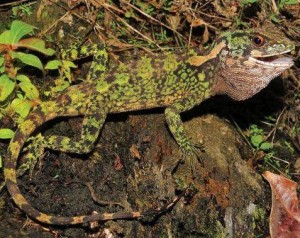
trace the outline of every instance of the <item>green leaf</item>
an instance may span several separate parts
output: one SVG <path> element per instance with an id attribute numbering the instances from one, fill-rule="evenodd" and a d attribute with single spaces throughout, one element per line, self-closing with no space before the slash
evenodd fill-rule
<path id="1" fill-rule="evenodd" d="M 262 143 L 259 147 L 260 149 L 266 151 L 264 150 L 269 150 L 273 148 L 273 144 L 266 142 Z"/>
<path id="2" fill-rule="evenodd" d="M 24 81 L 20 83 L 19 84 L 19 85 L 23 92 L 25 92 L 26 97 L 31 100 L 39 98 L 39 92 L 37 88 L 30 82 L 26 82 Z"/>
<path id="3" fill-rule="evenodd" d="M 252 4 L 258 1 L 259 0 L 240 0 L 240 3 L 243 5 Z"/>
<path id="4" fill-rule="evenodd" d="M 4 58 L 1 54 L 0 59 L 0 72 L 1 74 L 5 72 L 4 62 Z"/>
<path id="5" fill-rule="evenodd" d="M 21 52 L 12 51 L 9 53 L 13 58 L 17 58 L 18 59 L 25 64 L 35 67 L 41 70 L 43 70 L 43 66 L 39 58 L 36 56 L 32 54 L 29 54 Z"/>
<path id="6" fill-rule="evenodd" d="M 17 92 L 17 97 L 20 99 L 24 99 L 25 97 L 21 92 Z"/>
<path id="7" fill-rule="evenodd" d="M 54 54 L 55 52 L 56 51 L 51 48 L 45 48 L 45 41 L 44 41 L 41 39 L 32 37 L 30 38 L 24 39 L 19 41 L 15 46 L 20 47 L 22 47 L 37 51 L 43 54 L 50 56 Z"/>
<path id="8" fill-rule="evenodd" d="M 4 61 L 4 56 L 1 55 L 0 58 L 0 66 L 3 65 Z"/>
<path id="9" fill-rule="evenodd" d="M 12 32 L 13 38 L 13 44 L 18 42 L 22 37 L 32 32 L 33 32 L 34 29 L 36 29 L 36 27 L 21 21 L 17 20 L 16 20 L 12 22 L 10 30 Z"/>
<path id="10" fill-rule="evenodd" d="M 255 134 L 258 133 L 258 129 L 257 125 L 254 124 L 250 126 L 250 130 L 251 134 Z"/>
<path id="11" fill-rule="evenodd" d="M 294 5 L 299 3 L 299 1 L 297 0 L 285 0 L 284 4 L 289 5 Z"/>
<path id="12" fill-rule="evenodd" d="M 46 64 L 45 69 L 47 69 L 51 70 L 58 69 L 61 65 L 62 67 L 62 62 L 59 60 L 53 60 L 51 61 L 50 61 Z"/>
<path id="13" fill-rule="evenodd" d="M 4 32 L 0 34 L 0 44 L 12 44 L 13 42 L 14 37 L 13 36 L 10 30 L 8 30 L 4 31 Z"/>
<path id="14" fill-rule="evenodd" d="M 11 139 L 14 135 L 14 133 L 11 129 L 5 128 L 4 129 L 0 129 L 0 139 Z"/>
<path id="15" fill-rule="evenodd" d="M 251 142 L 255 147 L 259 147 L 259 146 L 262 142 L 263 141 L 263 137 L 260 135 L 255 135 L 251 137 Z"/>
<path id="16" fill-rule="evenodd" d="M 21 21 L 16 20 L 12 22 L 10 30 L 7 30 L 3 32 L 0 36 L 0 43 L 3 44 L 14 44 L 18 42 L 22 37 L 32 32 L 36 27 L 33 26 L 28 24 Z"/>
<path id="17" fill-rule="evenodd" d="M 72 80 L 71 69 L 69 68 L 63 68 L 63 71 L 62 71 L 65 78 L 67 78 L 70 83 Z"/>
<path id="18" fill-rule="evenodd" d="M 25 75 L 17 75 L 16 78 L 18 81 L 23 82 L 31 82 L 29 78 L 30 77 L 28 77 Z"/>
<path id="19" fill-rule="evenodd" d="M 15 98 L 12 102 L 10 106 L 11 108 L 23 118 L 25 118 L 29 113 L 31 106 L 31 102 L 29 100 L 23 99 Z"/>
<path id="20" fill-rule="evenodd" d="M 270 17 L 270 18 L 273 22 L 280 23 L 281 20 L 274 14 L 273 13 Z"/>
<path id="21" fill-rule="evenodd" d="M 0 153 L 0 168 L 2 168 L 2 157 Z"/>
<path id="22" fill-rule="evenodd" d="M 66 60 L 62 60 L 64 66 L 68 68 L 77 68 L 77 64 L 76 66 L 72 61 Z"/>
<path id="23" fill-rule="evenodd" d="M 15 86 L 15 82 L 13 82 L 6 74 L 2 74 L 4 75 L 0 76 L 0 102 L 5 100 L 13 91 Z"/>

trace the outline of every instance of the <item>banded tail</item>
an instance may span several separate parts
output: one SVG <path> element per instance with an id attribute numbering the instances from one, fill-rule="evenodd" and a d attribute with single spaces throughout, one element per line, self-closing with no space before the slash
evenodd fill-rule
<path id="1" fill-rule="evenodd" d="M 64 225 L 69 224 L 77 224 L 94 221 L 102 221 L 116 219 L 129 219 L 141 217 L 141 212 L 121 213 L 109 213 L 88 215 L 76 216 L 72 217 L 54 216 L 47 214 L 41 212 L 34 208 L 22 194 L 18 186 L 17 181 L 17 176 L 16 171 L 18 158 L 23 147 L 25 143 L 33 132 L 40 126 L 46 122 L 57 117 L 60 113 L 55 112 L 46 114 L 39 108 L 31 113 L 23 123 L 21 123 L 9 145 L 9 146 L 6 158 L 4 162 L 4 172 L 5 182 L 8 190 L 13 200 L 18 207 L 30 217 L 43 223 L 50 224 Z M 61 114 L 65 115 L 64 113 Z"/>
<path id="2" fill-rule="evenodd" d="M 152 218 L 156 217 L 165 212 L 175 205 L 181 196 L 177 196 L 173 201 L 163 207 L 142 212 L 131 212 L 109 213 L 86 215 L 67 217 L 52 215 L 41 212 L 33 207 L 22 194 L 17 183 L 17 175 L 16 171 L 18 158 L 25 143 L 33 132 L 40 126 L 46 122 L 61 115 L 67 115 L 62 112 L 45 113 L 39 108 L 38 108 L 28 116 L 26 120 L 20 125 L 9 145 L 7 156 L 4 162 L 4 171 L 5 181 L 8 191 L 16 205 L 32 219 L 43 223 L 55 225 L 63 225 L 78 224 L 95 221 L 103 221 L 121 219 L 133 219 L 147 216 Z"/>

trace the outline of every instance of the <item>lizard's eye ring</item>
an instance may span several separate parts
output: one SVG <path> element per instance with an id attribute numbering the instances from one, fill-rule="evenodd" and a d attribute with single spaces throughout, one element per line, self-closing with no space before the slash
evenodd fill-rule
<path id="1" fill-rule="evenodd" d="M 265 41 L 263 37 L 259 35 L 256 35 L 252 40 L 255 45 L 260 47 L 260 46 L 264 45 Z"/>

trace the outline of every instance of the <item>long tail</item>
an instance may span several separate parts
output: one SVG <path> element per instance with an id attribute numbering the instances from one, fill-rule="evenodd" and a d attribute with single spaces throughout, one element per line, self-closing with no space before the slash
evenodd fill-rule
<path id="1" fill-rule="evenodd" d="M 14 137 L 11 141 L 9 145 L 8 151 L 4 163 L 4 173 L 6 185 L 9 192 L 16 205 L 30 217 L 43 223 L 52 224 L 62 225 L 69 224 L 77 224 L 94 221 L 118 219 L 129 219 L 141 217 L 143 215 L 139 212 L 121 213 L 110 213 L 87 215 L 70 217 L 54 216 L 43 213 L 34 208 L 21 193 L 17 183 L 17 178 L 16 171 L 18 158 L 24 144 L 32 133 L 41 125 L 47 121 L 52 119 L 58 116 L 57 113 L 50 113 L 46 115 L 40 108 L 31 113 L 28 117 L 19 127 L 16 132 Z"/>

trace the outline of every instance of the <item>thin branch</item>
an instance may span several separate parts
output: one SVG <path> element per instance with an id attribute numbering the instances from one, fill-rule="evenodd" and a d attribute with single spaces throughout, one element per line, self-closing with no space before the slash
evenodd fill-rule
<path id="1" fill-rule="evenodd" d="M 20 1 L 15 1 L 13 2 L 0 4 L 0 7 L 14 6 L 19 5 L 25 2 L 29 2 L 31 1 L 29 0 L 18 0 Z M 31 2 L 32 3 L 27 3 L 29 4 L 33 4 L 36 2 Z"/>
<path id="2" fill-rule="evenodd" d="M 136 29 L 130 25 L 124 20 L 112 11 L 108 6 L 110 4 L 102 4 L 103 7 L 112 14 L 121 22 L 127 27 L 131 30 L 138 34 L 139 35 L 143 38 L 145 39 L 153 44 L 154 44 L 160 49 L 162 49 L 158 44 L 151 39 L 140 32 Z"/>
<path id="3" fill-rule="evenodd" d="M 134 9 L 143 15 L 147 17 L 153 21 L 168 29 L 172 31 L 178 35 L 184 38 L 184 36 L 174 29 L 158 20 L 149 15 L 138 8 L 130 3 L 126 1 L 122 0 L 121 1 L 121 2 L 126 4 Z"/>

